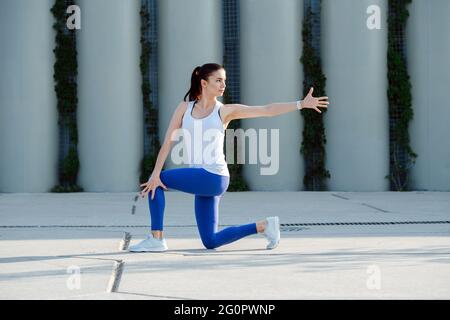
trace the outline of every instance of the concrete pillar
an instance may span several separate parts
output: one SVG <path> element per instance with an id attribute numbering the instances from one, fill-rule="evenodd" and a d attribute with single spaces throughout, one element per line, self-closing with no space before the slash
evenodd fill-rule
<path id="1" fill-rule="evenodd" d="M 450 135 L 450 128 L 449 124 L 450 112 L 448 93 L 450 78 L 450 65 L 449 61 L 450 53 L 450 4 L 449 0 L 436 0 L 432 1 L 420 0 L 414 0 L 410 6 L 410 16 L 408 20 L 407 37 L 408 67 L 410 73 L 412 86 L 412 98 L 414 117 L 410 125 L 410 137 L 412 149 L 419 155 L 411 172 L 411 185 L 412 189 L 436 191 L 450 191 L 450 149 L 448 140 Z"/>
<path id="2" fill-rule="evenodd" d="M 0 192 L 47 192 L 58 182 L 57 175 L 58 149 L 57 142 L 58 138 L 56 96 L 54 91 L 53 72 L 55 37 L 55 33 L 52 28 L 53 22 L 53 17 L 50 11 L 54 1 L 50 0 L 37 1 L 33 0 L 1 0 L 0 5 L 0 37 L 1 41 L 0 60 Z"/>
<path id="3" fill-rule="evenodd" d="M 190 87 L 191 75 L 195 67 L 207 63 L 223 64 L 222 24 L 221 1 L 201 0 L 182 1 L 178 0 L 164 0 L 158 2 L 159 14 L 159 53 L 159 113 L 159 134 L 162 145 L 171 118 L 176 108 Z M 173 162 L 170 153 L 165 163 L 165 169 L 180 167 L 186 167 L 185 163 L 178 165 Z"/>
<path id="4" fill-rule="evenodd" d="M 79 71 L 78 84 L 79 102 L 78 117 L 79 143 L 78 147 L 80 160 L 79 184 L 85 191 L 96 192 L 123 192 L 140 190 L 139 185 L 140 162 L 143 155 L 143 113 L 141 87 L 141 77 L 139 67 L 140 51 L 140 0 L 80 0 L 81 16 L 81 30 L 77 30 L 77 40 Z"/>
<path id="5" fill-rule="evenodd" d="M 330 171 L 331 177 L 328 181 L 329 190 L 346 191 L 389 191 L 389 180 L 385 178 L 389 171 L 389 125 L 387 91 L 387 0 L 322 0 L 322 53 L 323 69 L 327 78 L 326 91 L 330 101 L 330 106 L 324 119 L 327 139 L 326 150 L 326 168 Z M 367 20 L 373 13 L 367 14 L 368 6 L 377 5 L 381 15 L 381 29 L 370 30 L 367 26 Z"/>
<path id="6" fill-rule="evenodd" d="M 284 0 L 280 1 L 266 0 L 247 0 L 240 2 L 241 20 L 241 103 L 252 106 L 265 105 L 277 102 L 292 102 L 300 99 L 302 92 L 302 66 L 300 62 L 302 42 L 301 31 L 303 16 L 303 2 L 295 0 Z M 294 112 L 272 117 L 263 117 L 242 120 L 242 129 L 247 130 L 255 130 L 258 135 L 257 143 L 261 142 L 259 134 L 266 135 L 259 129 L 267 129 L 268 153 L 272 158 L 272 164 L 262 164 L 258 153 L 257 164 L 249 164 L 249 139 L 246 140 L 246 163 L 243 167 L 243 174 L 251 190 L 302 190 L 304 170 L 303 159 L 300 153 L 303 126 L 300 112 Z M 271 128 L 279 131 L 278 145 L 280 154 L 271 154 Z M 274 174 L 265 175 L 262 170 L 270 166 L 274 167 L 275 159 L 278 159 L 278 168 Z M 256 150 L 260 150 L 259 145 Z"/>

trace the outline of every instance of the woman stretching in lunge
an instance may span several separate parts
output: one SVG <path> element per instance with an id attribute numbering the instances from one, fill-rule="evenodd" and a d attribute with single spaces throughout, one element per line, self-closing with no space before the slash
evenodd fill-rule
<path id="1" fill-rule="evenodd" d="M 174 112 L 152 173 L 148 181 L 140 186 L 145 188 L 140 192 L 142 197 L 151 192 L 148 202 L 151 216 L 151 233 L 147 238 L 136 245 L 130 247 L 130 251 L 137 252 L 164 251 L 168 249 L 166 242 L 163 236 L 163 219 L 165 204 L 164 190 L 174 189 L 195 195 L 195 214 L 201 239 L 206 248 L 211 249 L 219 247 L 256 233 L 262 233 L 269 241 L 266 249 L 273 249 L 278 245 L 280 238 L 279 217 L 269 217 L 255 223 L 225 228 L 218 232 L 218 212 L 220 199 L 227 189 L 230 177 L 223 150 L 224 144 L 225 130 L 231 120 L 239 119 L 275 116 L 305 108 L 309 108 L 321 113 L 318 107 L 328 108 L 328 97 L 313 98 L 313 87 L 304 100 L 288 103 L 275 103 L 263 106 L 249 106 L 238 104 L 223 104 L 216 98 L 223 95 L 225 88 L 226 75 L 224 67 L 218 64 L 210 63 L 194 69 L 191 79 L 191 87 Z M 178 129 L 182 129 L 193 138 L 200 137 L 202 141 L 191 141 L 188 151 L 189 168 L 170 169 L 162 171 L 164 163 L 170 151 L 173 140 L 173 136 Z M 213 161 L 208 161 L 204 159 L 203 151 L 206 146 L 216 155 Z M 217 136 L 210 142 L 205 142 L 204 135 L 207 130 L 216 132 Z M 201 128 L 201 134 L 194 134 L 194 128 Z M 194 149 L 198 145 L 202 146 L 201 150 Z M 185 101 L 189 95 L 189 102 Z"/>

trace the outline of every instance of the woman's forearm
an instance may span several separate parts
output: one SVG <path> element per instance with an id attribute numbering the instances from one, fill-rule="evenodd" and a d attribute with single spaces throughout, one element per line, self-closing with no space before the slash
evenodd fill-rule
<path id="1" fill-rule="evenodd" d="M 163 167 L 171 148 L 170 145 L 164 144 L 159 151 L 155 165 L 154 169 L 153 170 L 152 175 L 156 175 L 159 176 L 161 172 Z"/>
<path id="2" fill-rule="evenodd" d="M 275 116 L 294 111 L 298 111 L 297 104 L 297 102 L 291 102 L 287 103 L 274 103 L 267 105 L 268 112 L 269 116 Z"/>

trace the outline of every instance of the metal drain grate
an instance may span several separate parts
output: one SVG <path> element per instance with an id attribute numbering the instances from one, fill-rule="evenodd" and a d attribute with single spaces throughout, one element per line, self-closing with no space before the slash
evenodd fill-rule
<path id="1" fill-rule="evenodd" d="M 392 221 L 390 222 L 338 222 L 316 223 L 302 223 L 284 224 L 280 224 L 281 227 L 287 227 L 308 226 L 331 226 L 354 225 L 391 225 L 414 224 L 450 224 L 450 221 Z"/>

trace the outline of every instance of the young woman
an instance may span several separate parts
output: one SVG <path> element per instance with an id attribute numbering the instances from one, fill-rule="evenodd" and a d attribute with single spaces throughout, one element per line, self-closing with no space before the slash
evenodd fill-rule
<path id="1" fill-rule="evenodd" d="M 151 192 L 148 202 L 151 216 L 151 233 L 147 238 L 136 245 L 129 247 L 131 252 L 155 252 L 166 251 L 168 247 L 163 236 L 163 219 L 165 204 L 164 190 L 174 189 L 195 195 L 195 214 L 201 239 L 206 248 L 211 249 L 219 247 L 256 233 L 262 233 L 268 240 L 267 249 L 273 249 L 278 245 L 280 238 L 279 217 L 270 217 L 257 222 L 239 226 L 228 227 L 218 232 L 218 212 L 220 199 L 227 189 L 230 177 L 223 150 L 225 131 L 230 121 L 237 119 L 264 117 L 271 117 L 305 108 L 309 108 L 321 113 L 319 107 L 327 108 L 328 102 L 328 97 L 313 98 L 313 87 L 303 100 L 289 103 L 274 103 L 263 106 L 248 106 L 240 104 L 223 104 L 217 100 L 217 96 L 222 96 L 226 87 L 226 73 L 223 66 L 214 63 L 210 63 L 194 69 L 191 79 L 191 87 L 175 111 L 170 122 L 163 144 L 159 152 L 155 166 L 148 181 L 140 186 L 145 188 L 140 192 L 142 197 Z M 206 130 L 214 129 L 218 136 L 211 142 L 203 141 L 189 144 L 189 167 L 162 170 L 165 161 L 171 149 L 172 137 L 179 128 L 189 133 L 191 137 L 200 137 L 194 133 L 194 128 L 198 128 L 201 122 L 202 138 Z M 209 144 L 208 148 L 214 150 L 216 155 L 214 162 L 204 160 L 202 152 L 205 148 L 205 144 Z M 195 146 L 203 146 L 201 150 L 196 150 Z M 193 161 L 194 156 L 201 161 Z M 189 96 L 188 102 L 184 101 Z"/>

